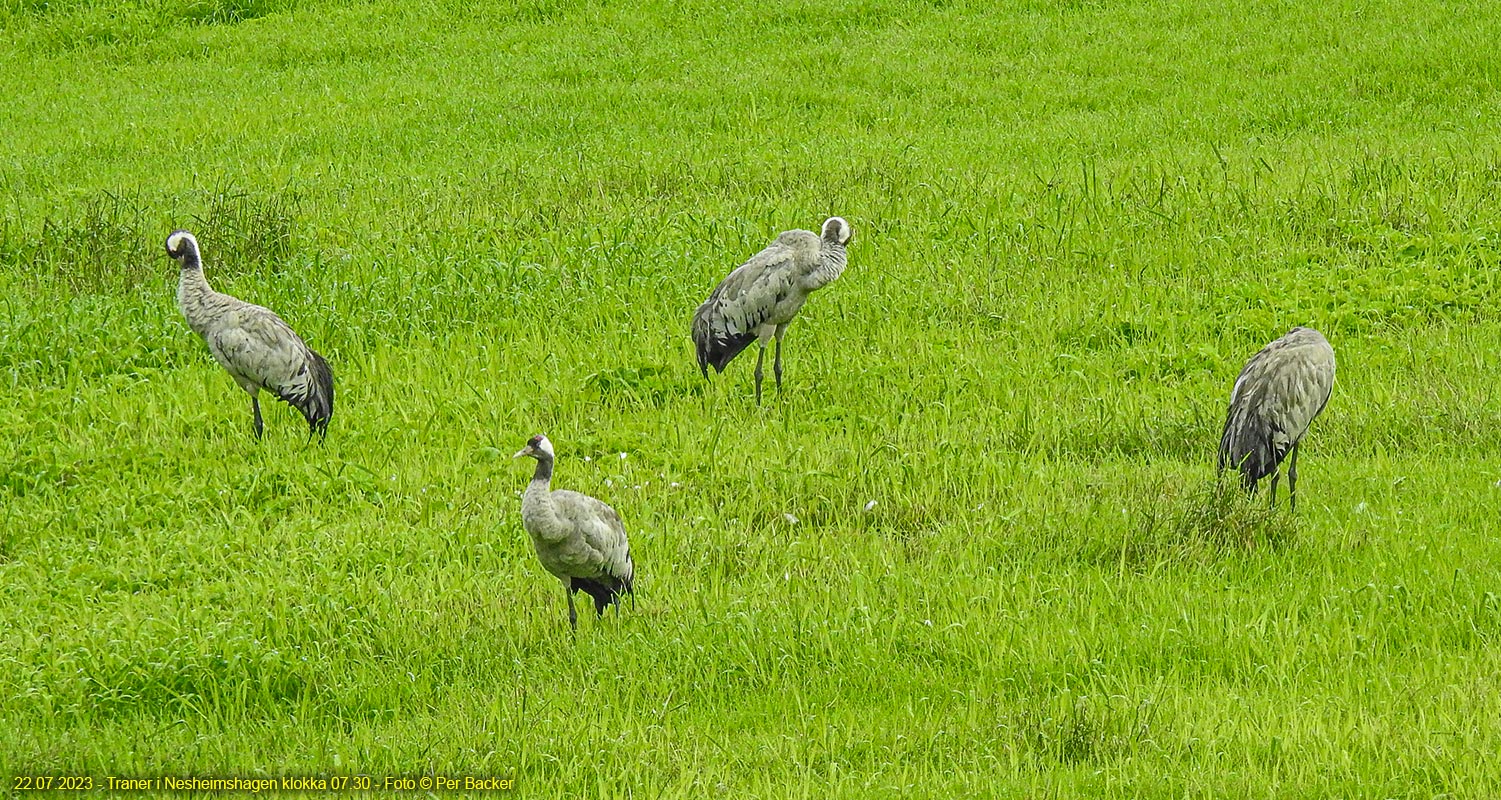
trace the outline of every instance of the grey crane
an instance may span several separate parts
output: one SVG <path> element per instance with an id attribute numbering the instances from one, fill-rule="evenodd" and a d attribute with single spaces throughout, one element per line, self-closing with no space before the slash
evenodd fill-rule
<path id="1" fill-rule="evenodd" d="M 1296 508 L 1297 455 L 1300 442 L 1314 418 L 1322 412 L 1331 395 L 1336 366 L 1334 351 L 1323 335 L 1312 328 L 1296 327 L 1251 357 L 1235 382 L 1218 453 L 1218 468 L 1221 473 L 1228 466 L 1239 470 L 1246 489 L 1253 492 L 1259 479 L 1272 475 L 1271 501 L 1275 503 L 1278 469 L 1284 458 L 1291 454 L 1288 470 L 1290 506 Z"/>
<path id="2" fill-rule="evenodd" d="M 831 217 L 824 222 L 821 236 L 806 230 L 783 231 L 775 241 L 729 274 L 697 309 L 692 320 L 692 333 L 702 374 L 707 378 L 710 365 L 718 372 L 754 341 L 760 341 L 755 373 L 756 401 L 760 405 L 765 351 L 769 339 L 776 338 L 774 369 L 777 387 L 780 391 L 783 371 L 781 349 L 784 332 L 811 293 L 838 278 L 846 265 L 846 246 L 854 235 L 850 224 L 841 217 Z"/>
<path id="3" fill-rule="evenodd" d="M 190 328 L 204 339 L 212 356 L 251 397 L 256 438 L 262 437 L 263 424 L 258 395 L 263 388 L 301 412 L 309 423 L 309 438 L 316 432 L 322 441 L 333 412 L 334 392 L 332 372 L 325 359 L 307 345 L 283 320 L 270 310 L 213 290 L 204 277 L 198 241 L 186 230 L 176 230 L 166 239 L 166 252 L 181 265 L 178 293 L 178 304 Z"/>
<path id="4" fill-rule="evenodd" d="M 522 523 L 544 568 L 562 582 L 567 596 L 571 630 L 577 631 L 577 619 L 573 594 L 582 590 L 594 600 L 598 617 L 613 603 L 618 606 L 620 596 L 633 593 L 634 569 L 625 528 L 617 512 L 600 500 L 574 491 L 550 489 L 555 451 L 545 435 L 535 435 L 514 457 L 529 456 L 537 461 L 536 470 L 522 497 Z"/>

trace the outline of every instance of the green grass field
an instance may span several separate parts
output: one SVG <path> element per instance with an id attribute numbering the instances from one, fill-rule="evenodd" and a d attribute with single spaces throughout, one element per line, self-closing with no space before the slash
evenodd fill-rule
<path id="1" fill-rule="evenodd" d="M 458 2 L 239 0 L 8 0 L 0 9 L 0 542 L 0 792 L 22 775 L 499 775 L 531 797 L 1494 797 L 1501 789 L 1501 401 L 1494 379 L 1501 364 L 1501 17 L 1494 3 L 1081 0 L 1070 2 Z M 717 281 L 786 228 L 815 228 L 832 213 L 855 225 L 848 270 L 811 300 L 786 338 L 787 388 L 754 406 L 751 352 L 709 383 L 695 366 L 687 319 Z M 178 226 L 197 233 L 214 288 L 275 309 L 333 363 L 339 394 L 326 445 L 310 445 L 296 411 L 268 403 L 266 439 L 252 438 L 249 403 L 181 319 L 163 239 Z M 1340 358 L 1334 397 L 1302 447 L 1298 514 L 1215 489 L 1214 454 L 1232 381 L 1251 353 L 1298 324 L 1322 329 Z M 538 431 L 558 445 L 557 485 L 600 496 L 626 519 L 639 575 L 636 605 L 568 635 L 562 589 L 538 564 L 518 516 L 531 463 L 508 458 Z"/>

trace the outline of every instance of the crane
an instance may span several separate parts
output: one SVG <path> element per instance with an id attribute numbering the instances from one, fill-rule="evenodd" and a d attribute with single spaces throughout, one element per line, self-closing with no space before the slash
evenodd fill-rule
<path id="1" fill-rule="evenodd" d="M 707 378 L 710 365 L 721 374 L 726 365 L 754 341 L 760 342 L 755 373 L 756 401 L 760 405 L 765 351 L 769 339 L 776 338 L 774 369 L 778 391 L 782 383 L 782 340 L 788 326 L 812 292 L 837 279 L 846 265 L 846 247 L 854 235 L 850 224 L 841 217 L 830 217 L 824 222 L 821 235 L 805 230 L 783 231 L 775 241 L 729 274 L 697 309 L 692 320 L 692 333 L 702 374 Z"/>
<path id="2" fill-rule="evenodd" d="M 1275 503 L 1278 469 L 1284 458 L 1291 454 L 1288 470 L 1290 507 L 1296 509 L 1297 456 L 1299 445 L 1314 418 L 1322 412 L 1331 395 L 1336 365 L 1334 351 L 1324 336 L 1312 328 L 1296 327 L 1262 349 L 1248 361 L 1234 384 L 1218 454 L 1218 470 L 1222 473 L 1228 467 L 1239 470 L 1246 490 L 1254 492 L 1258 481 L 1270 474 L 1272 478 L 1271 503 Z"/>
<path id="3" fill-rule="evenodd" d="M 536 470 L 522 497 L 522 523 L 544 568 L 562 582 L 567 596 L 571 631 L 576 631 L 578 622 L 573 594 L 582 590 L 594 600 L 597 616 L 602 617 L 606 608 L 618 603 L 621 595 L 633 594 L 634 568 L 626 532 L 618 513 L 610 506 L 593 497 L 569 490 L 550 490 L 555 454 L 546 435 L 534 435 L 513 457 L 531 457 L 537 461 Z"/>
<path id="4" fill-rule="evenodd" d="M 190 328 L 204 339 L 212 356 L 251 398 L 256 438 L 262 437 L 263 423 L 258 396 L 262 388 L 300 411 L 309 423 L 309 438 L 316 432 L 322 441 L 333 412 L 334 388 L 332 373 L 327 361 L 308 346 L 280 317 L 268 309 L 213 290 L 204 276 L 199 245 L 194 235 L 182 229 L 170 234 L 165 243 L 167 254 L 181 265 L 177 302 Z"/>

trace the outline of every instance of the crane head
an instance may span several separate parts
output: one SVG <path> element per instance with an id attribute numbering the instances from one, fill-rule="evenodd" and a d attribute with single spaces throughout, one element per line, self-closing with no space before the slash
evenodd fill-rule
<path id="1" fill-rule="evenodd" d="M 167 254 L 178 261 L 182 261 L 190 255 L 196 255 L 198 251 L 198 244 L 195 237 L 188 231 L 179 229 L 172 232 L 166 240 L 165 247 Z"/>
<path id="2" fill-rule="evenodd" d="M 532 437 L 524 448 L 513 455 L 513 459 L 525 456 L 535 458 L 539 460 L 554 458 L 554 452 L 551 444 L 546 436 L 539 434 Z"/>
<path id="3" fill-rule="evenodd" d="M 850 224 L 844 219 L 836 216 L 828 218 L 825 222 L 822 229 L 822 239 L 840 245 L 846 245 L 852 240 L 853 230 Z"/>

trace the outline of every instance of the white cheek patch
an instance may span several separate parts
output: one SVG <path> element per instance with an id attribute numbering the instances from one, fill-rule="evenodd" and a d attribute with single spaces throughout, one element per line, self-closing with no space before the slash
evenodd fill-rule
<path id="1" fill-rule="evenodd" d="M 826 222 L 824 228 L 824 232 L 826 236 L 832 234 L 835 241 L 841 244 L 848 242 L 852 235 L 851 227 L 847 221 L 840 217 L 831 217 Z"/>
<path id="2" fill-rule="evenodd" d="M 197 243 L 195 238 L 192 234 L 185 232 L 178 232 L 171 235 L 167 241 L 167 249 L 173 253 L 185 253 L 184 244 L 192 244 L 192 249 L 197 250 Z"/>

